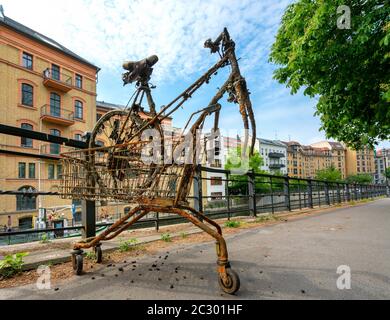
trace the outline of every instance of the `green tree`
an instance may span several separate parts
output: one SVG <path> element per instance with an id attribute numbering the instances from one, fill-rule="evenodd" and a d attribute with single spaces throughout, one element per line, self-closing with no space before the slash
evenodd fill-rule
<path id="1" fill-rule="evenodd" d="M 316 175 L 316 179 L 319 180 L 335 182 L 340 181 L 342 180 L 342 176 L 340 171 L 338 170 L 333 166 L 330 167 L 326 169 L 320 170 L 319 170 Z"/>
<path id="2" fill-rule="evenodd" d="M 227 162 L 225 166 L 225 169 L 233 172 L 233 173 L 230 177 L 230 181 L 228 186 L 230 194 L 247 194 L 248 190 L 248 178 L 245 174 L 249 171 L 253 171 L 258 174 L 267 173 L 261 169 L 264 162 L 260 154 L 256 151 L 253 156 L 249 157 L 249 159 L 242 159 L 242 150 L 240 146 L 238 148 L 230 150 L 228 155 Z M 267 187 L 264 182 L 264 178 L 256 178 L 255 181 L 256 191 L 262 190 Z M 241 173 L 234 174 L 234 172 L 239 172 Z M 249 154 L 249 151 L 246 153 Z"/>
<path id="3" fill-rule="evenodd" d="M 319 97 L 316 114 L 320 116 L 322 123 L 322 130 L 326 131 L 327 138 L 335 138 L 357 149 L 365 144 L 374 145 L 377 140 L 386 140 L 390 138 L 390 10 L 389 1 L 371 0 L 298 0 L 287 8 L 270 55 L 270 61 L 278 65 L 273 77 L 291 89 L 292 95 L 304 87 L 304 94 L 310 97 Z M 344 12 L 337 12 L 340 5 L 348 5 L 351 11 L 351 29 L 340 29 L 337 22 Z"/>
<path id="4" fill-rule="evenodd" d="M 232 171 L 237 170 L 242 170 L 247 171 L 252 170 L 256 173 L 262 173 L 261 167 L 263 166 L 264 162 L 258 151 L 254 152 L 253 156 L 249 157 L 249 159 L 242 159 L 242 151 L 241 147 L 237 147 L 237 148 L 229 150 L 227 161 L 224 169 Z M 249 155 L 249 149 L 247 153 Z"/>
<path id="5" fill-rule="evenodd" d="M 367 184 L 369 184 L 373 183 L 373 176 L 369 174 L 359 174 L 355 175 L 347 177 L 346 182 L 349 183 Z"/>
<path id="6" fill-rule="evenodd" d="M 390 168 L 387 168 L 385 172 L 385 178 L 386 176 L 389 180 L 390 178 Z"/>

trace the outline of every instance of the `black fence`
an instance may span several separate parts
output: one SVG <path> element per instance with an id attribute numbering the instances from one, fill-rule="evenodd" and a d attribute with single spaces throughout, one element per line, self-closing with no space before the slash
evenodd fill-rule
<path id="1" fill-rule="evenodd" d="M 390 195 L 387 185 L 352 184 L 340 182 L 333 182 L 294 178 L 286 176 L 278 176 L 249 172 L 244 175 L 235 175 L 228 171 L 219 169 L 199 167 L 194 178 L 193 196 L 188 197 L 189 204 L 213 219 L 222 218 L 230 219 L 239 216 L 255 216 L 268 213 L 273 214 L 281 212 L 330 206 L 353 201 L 359 201 L 365 199 L 373 199 Z M 79 237 L 86 228 L 91 226 L 91 221 L 78 225 L 65 228 L 53 229 L 27 230 L 0 233 L 0 246 L 21 243 L 62 238 Z M 176 215 L 171 214 L 151 213 L 133 225 L 130 229 L 137 229 L 155 227 L 158 231 L 161 226 L 182 223 L 188 221 Z M 111 225 L 125 213 L 123 212 L 111 217 L 110 223 L 95 223 L 97 219 L 96 209 L 94 206 L 95 216 L 92 225 L 98 233 Z M 48 196 L 59 196 L 54 193 L 44 193 Z M 213 193 L 213 187 L 223 192 Z M 211 186 L 205 190 L 204 186 L 208 182 Z M 2 192 L 0 195 L 13 194 L 9 192 Z"/>

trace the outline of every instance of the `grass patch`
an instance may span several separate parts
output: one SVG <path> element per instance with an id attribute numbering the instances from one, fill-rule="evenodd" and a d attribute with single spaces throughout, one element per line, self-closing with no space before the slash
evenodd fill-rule
<path id="1" fill-rule="evenodd" d="M 239 221 L 233 220 L 229 221 L 226 221 L 225 223 L 225 227 L 230 228 L 238 228 L 243 224 Z"/>
<path id="2" fill-rule="evenodd" d="M 50 240 L 47 233 L 45 235 L 44 233 L 41 237 L 40 243 L 43 244 L 51 243 L 50 242 Z"/>
<path id="3" fill-rule="evenodd" d="M 7 279 L 19 274 L 22 272 L 22 268 L 24 264 L 23 258 L 29 254 L 27 253 L 17 253 L 17 254 L 5 256 L 3 260 L 0 261 L 0 277 Z"/>
<path id="4" fill-rule="evenodd" d="M 138 244 L 137 246 L 138 240 L 134 238 L 126 241 L 121 241 L 119 247 L 119 251 L 122 252 L 127 252 L 131 250 L 134 250 L 139 248 Z"/>
<path id="5" fill-rule="evenodd" d="M 90 251 L 86 253 L 85 257 L 90 260 L 96 260 L 96 255 L 94 251 Z"/>
<path id="6" fill-rule="evenodd" d="M 169 233 L 165 233 L 161 235 L 161 240 L 163 240 L 165 242 L 172 242 L 172 239 L 170 234 Z"/>
<path id="7" fill-rule="evenodd" d="M 181 238 L 184 239 L 188 238 L 188 234 L 186 232 L 182 232 L 180 235 Z"/>

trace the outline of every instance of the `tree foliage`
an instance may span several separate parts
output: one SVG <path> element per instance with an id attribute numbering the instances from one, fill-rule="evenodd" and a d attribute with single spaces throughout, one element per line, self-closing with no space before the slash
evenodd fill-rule
<path id="1" fill-rule="evenodd" d="M 359 174 L 355 175 L 347 177 L 346 182 L 349 183 L 365 184 L 369 184 L 373 183 L 373 176 L 369 174 Z"/>
<path id="2" fill-rule="evenodd" d="M 292 95 L 304 88 L 304 94 L 311 97 L 319 97 L 316 114 L 320 116 L 322 123 L 322 128 L 326 133 L 327 137 L 346 142 L 350 146 L 357 149 L 365 144 L 374 145 L 377 140 L 385 140 L 390 138 L 390 8 L 388 1 L 372 0 L 298 0 L 287 8 L 270 55 L 270 61 L 280 66 L 274 73 L 275 79 L 291 88 Z M 337 22 L 341 15 L 337 10 L 340 5 L 348 5 L 351 11 L 351 29 L 339 29 Z"/>
<path id="3" fill-rule="evenodd" d="M 390 168 L 387 168 L 385 172 L 385 178 L 386 176 L 389 180 L 390 178 Z"/>
<path id="4" fill-rule="evenodd" d="M 316 180 L 328 181 L 333 182 L 341 181 L 342 179 L 342 175 L 340 171 L 338 170 L 333 166 L 330 167 L 326 169 L 320 170 L 316 173 Z"/>
<path id="5" fill-rule="evenodd" d="M 241 174 L 232 174 L 230 177 L 231 180 L 228 185 L 230 194 L 248 194 L 248 178 L 245 174 L 249 171 L 259 174 L 268 174 L 264 171 L 261 168 L 264 162 L 261 156 L 257 150 L 249 159 L 242 158 L 242 150 L 240 146 L 238 148 L 230 150 L 228 155 L 227 162 L 224 169 L 234 172 L 241 171 Z M 264 178 L 255 178 L 255 184 L 256 192 L 264 191 L 267 187 L 265 183 Z M 249 154 L 249 151 L 246 153 Z"/>

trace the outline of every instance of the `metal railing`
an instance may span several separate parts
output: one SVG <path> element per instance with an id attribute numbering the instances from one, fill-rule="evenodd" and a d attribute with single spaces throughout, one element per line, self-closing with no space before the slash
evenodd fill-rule
<path id="1" fill-rule="evenodd" d="M 47 69 L 43 71 L 43 75 L 44 79 L 48 79 L 57 81 L 71 86 L 73 85 L 73 81 L 72 77 L 62 73 L 58 72 L 52 72 L 52 70 L 51 69 Z"/>
<path id="2" fill-rule="evenodd" d="M 46 104 L 41 107 L 41 117 L 47 116 L 70 121 L 74 121 L 74 112 L 70 110 L 62 109 L 64 108 L 59 108 Z"/>
<path id="3" fill-rule="evenodd" d="M 220 169 L 199 167 L 194 180 L 193 196 L 188 197 L 191 206 L 198 210 L 203 212 L 209 217 L 214 219 L 221 218 L 226 218 L 230 219 L 239 216 L 255 216 L 268 213 L 274 214 L 281 212 L 331 206 L 352 201 L 359 201 L 365 199 L 373 199 L 389 195 L 389 188 L 385 185 L 355 184 L 304 179 L 264 174 L 258 174 L 251 172 L 241 176 L 233 175 L 229 171 Z M 6 232 L 0 233 L 0 246 L 10 244 L 34 241 L 39 241 L 44 234 L 52 234 L 56 238 L 80 236 L 85 226 L 74 226 L 66 228 L 33 230 L 23 230 L 16 232 Z M 174 214 L 166 214 L 150 213 L 131 227 L 131 229 L 154 227 L 159 230 L 160 226 L 176 224 L 186 222 L 186 220 Z M 222 179 L 222 185 L 216 186 L 219 190 L 224 189 L 223 194 L 212 195 L 213 190 L 203 190 L 203 181 L 211 181 L 213 177 L 205 177 L 206 173 L 213 173 L 226 176 Z M 110 221 L 94 224 L 97 230 L 111 225 L 125 213 L 120 211 L 118 214 L 110 216 Z M 0 192 L 0 195 L 15 194 L 17 192 Z M 46 196 L 58 196 L 58 193 L 45 193 Z M 96 214 L 96 222 L 98 219 L 98 210 L 95 210 Z M 58 231 L 64 231 L 63 236 L 59 235 Z M 122 204 L 125 209 L 126 204 Z"/>

